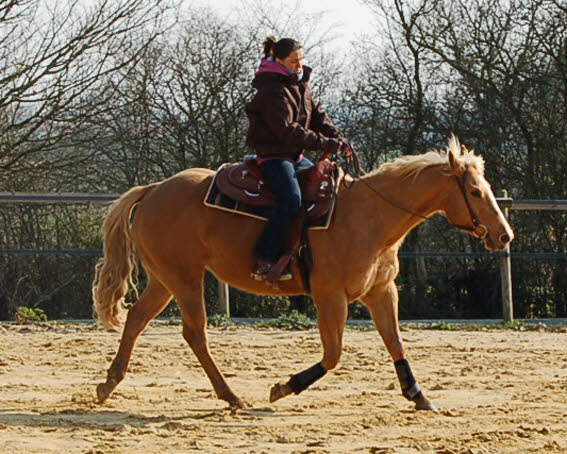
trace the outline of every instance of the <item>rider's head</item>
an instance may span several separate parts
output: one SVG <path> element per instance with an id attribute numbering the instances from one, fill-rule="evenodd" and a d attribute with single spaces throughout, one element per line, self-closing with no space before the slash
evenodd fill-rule
<path id="1" fill-rule="evenodd" d="M 279 63 L 292 72 L 298 74 L 301 72 L 304 53 L 302 45 L 297 41 L 290 38 L 283 38 L 278 41 L 272 36 L 268 36 L 264 42 L 264 53 L 266 57 L 273 57 L 275 61 Z"/>

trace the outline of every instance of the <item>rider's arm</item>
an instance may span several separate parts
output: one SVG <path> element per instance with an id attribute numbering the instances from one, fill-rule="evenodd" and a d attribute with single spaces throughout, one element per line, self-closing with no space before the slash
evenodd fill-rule
<path id="1" fill-rule="evenodd" d="M 311 109 L 312 109 L 310 126 L 313 131 L 318 132 L 329 138 L 342 138 L 343 134 L 339 130 L 332 122 L 328 116 L 323 110 L 320 103 L 316 103 L 311 98 Z"/>
<path id="2" fill-rule="evenodd" d="M 269 94 L 269 102 L 262 103 L 262 115 L 266 123 L 274 135 L 284 144 L 294 148 L 298 148 L 315 151 L 322 150 L 333 152 L 337 150 L 326 150 L 329 148 L 336 148 L 336 142 L 330 140 L 323 134 L 305 128 L 293 120 L 293 113 L 286 99 L 283 89 L 280 87 L 274 87 Z"/>

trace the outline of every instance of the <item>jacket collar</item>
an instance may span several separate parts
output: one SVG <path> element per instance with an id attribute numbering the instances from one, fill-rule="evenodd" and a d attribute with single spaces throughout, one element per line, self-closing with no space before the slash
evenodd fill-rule
<path id="1" fill-rule="evenodd" d="M 262 70 L 262 65 L 261 65 L 252 82 L 253 88 L 258 88 L 267 83 L 272 83 L 276 82 L 288 85 L 296 85 L 309 82 L 312 69 L 306 66 L 303 66 L 303 76 L 300 82 L 297 76 L 295 73 L 289 74 L 283 66 L 275 62 L 270 62 L 280 67 L 276 67 L 277 71 Z M 282 73 L 278 68 L 283 68 L 286 73 Z"/>

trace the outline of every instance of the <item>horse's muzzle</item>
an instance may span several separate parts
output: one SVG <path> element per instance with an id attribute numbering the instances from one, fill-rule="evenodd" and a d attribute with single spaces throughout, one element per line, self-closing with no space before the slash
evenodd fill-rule
<path id="1" fill-rule="evenodd" d="M 505 233 L 506 234 L 502 234 L 499 238 L 500 243 L 505 247 L 510 243 L 512 239 L 509 235 Z"/>

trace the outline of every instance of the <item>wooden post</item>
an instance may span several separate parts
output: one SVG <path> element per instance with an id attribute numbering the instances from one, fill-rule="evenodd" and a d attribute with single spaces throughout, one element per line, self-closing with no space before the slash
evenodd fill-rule
<path id="1" fill-rule="evenodd" d="M 218 295 L 217 306 L 219 313 L 225 313 L 227 318 L 230 318 L 230 305 L 229 288 L 228 284 L 218 280 Z"/>
<path id="2" fill-rule="evenodd" d="M 503 320 L 506 322 L 511 322 L 514 320 L 513 309 L 512 286 L 511 266 L 510 249 L 509 244 L 504 251 L 504 255 L 500 261 L 501 286 L 502 296 L 502 306 Z M 504 198 L 508 198 L 508 194 L 506 190 L 500 190 L 500 197 Z M 504 208 L 503 213 L 507 220 L 509 216 L 509 208 Z"/>

